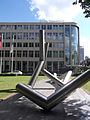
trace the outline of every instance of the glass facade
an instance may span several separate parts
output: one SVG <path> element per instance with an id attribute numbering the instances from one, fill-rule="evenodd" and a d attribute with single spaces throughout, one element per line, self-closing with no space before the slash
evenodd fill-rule
<path id="1" fill-rule="evenodd" d="M 70 41 L 71 43 L 70 38 L 70 25 L 65 25 L 65 59 L 66 65 L 70 65 L 70 47 L 71 49 L 70 45 Z"/>
<path id="2" fill-rule="evenodd" d="M 79 57 L 78 59 L 79 55 L 79 47 L 78 49 L 79 45 L 79 37 L 78 39 L 79 34 L 78 36 L 79 32 L 77 31 L 79 31 L 78 27 L 73 25 L 66 25 L 65 28 L 65 55 L 66 65 L 75 65 L 79 64 L 78 61 Z"/>
<path id="3" fill-rule="evenodd" d="M 77 65 L 78 63 L 78 27 L 74 26 L 71 26 L 71 49 L 72 53 L 71 51 L 71 57 L 72 63 L 70 64 L 74 65 Z"/>

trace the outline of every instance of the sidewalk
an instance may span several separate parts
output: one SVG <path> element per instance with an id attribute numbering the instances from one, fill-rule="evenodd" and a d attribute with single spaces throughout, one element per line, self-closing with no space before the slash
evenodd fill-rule
<path id="1" fill-rule="evenodd" d="M 54 108 L 49 112 L 42 111 L 44 110 L 26 98 L 21 96 L 20 94 L 17 94 L 3 101 L 0 101 L 0 120 L 90 120 L 90 96 L 81 89 L 78 89 L 73 93 L 66 99 L 61 103 Z M 47 96 L 51 94 L 55 91 L 54 87 L 50 85 L 47 81 L 38 81 L 35 86 L 38 91 Z M 39 90 L 38 88 L 39 86 Z"/>
<path id="2" fill-rule="evenodd" d="M 77 89 L 76 89 L 74 93 L 73 93 L 66 99 L 65 100 L 63 103 L 65 111 L 66 115 L 67 113 L 67 118 L 70 117 L 68 118 L 72 117 L 71 118 L 75 116 L 75 117 L 80 119 L 81 120 L 90 120 L 90 95 L 87 94 L 83 89 L 79 88 Z"/>

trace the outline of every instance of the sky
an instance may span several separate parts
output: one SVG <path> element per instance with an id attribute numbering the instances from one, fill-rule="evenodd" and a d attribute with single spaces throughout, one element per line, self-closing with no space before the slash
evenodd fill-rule
<path id="1" fill-rule="evenodd" d="M 0 22 L 28 22 L 45 20 L 50 21 L 48 20 L 55 21 L 60 21 L 76 22 L 80 29 L 80 45 L 84 47 L 84 52 L 85 56 L 86 56 L 90 57 L 90 24 L 90 18 L 85 18 L 85 15 L 83 14 L 83 10 L 81 9 L 80 4 L 74 5 L 71 4 L 76 0 L 0 0 Z"/>

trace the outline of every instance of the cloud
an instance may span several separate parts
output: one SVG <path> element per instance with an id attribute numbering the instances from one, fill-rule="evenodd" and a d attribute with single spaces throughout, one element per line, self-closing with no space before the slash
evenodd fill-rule
<path id="1" fill-rule="evenodd" d="M 35 16 L 38 20 L 53 20 L 51 21 L 55 20 L 58 21 L 56 20 L 63 21 L 68 21 L 70 22 L 78 19 L 79 20 L 79 24 L 81 24 L 81 26 L 80 30 L 81 32 L 81 27 L 84 31 L 83 24 L 83 20 L 85 19 L 82 19 L 83 17 L 78 17 L 82 15 L 83 16 L 83 11 L 80 6 L 80 4 L 76 5 L 72 5 L 72 3 L 76 0 L 27 0 L 27 1 L 29 4 L 29 8 L 31 12 L 34 12 Z M 85 54 L 85 56 L 89 56 L 90 57 L 89 53 L 87 52 L 90 51 L 90 46 L 89 48 L 90 43 L 90 39 L 89 38 L 81 37 L 81 34 L 80 36 L 80 40 L 81 38 L 80 45 L 83 46 L 84 46 Z M 86 25 L 86 21 L 84 24 Z M 85 31 L 84 32 L 85 34 Z M 83 34 L 82 35 L 83 37 Z"/>
<path id="2" fill-rule="evenodd" d="M 90 48 L 90 38 L 86 38 L 85 36 L 85 38 L 83 37 L 81 38 L 80 39 L 80 46 L 83 46 L 84 48 L 84 56 L 86 56 L 90 57 L 90 52 L 89 54 Z"/>
<path id="3" fill-rule="evenodd" d="M 73 5 L 71 4 L 75 1 L 73 0 L 27 0 L 29 4 L 30 11 L 33 11 L 31 12 L 35 11 L 35 17 L 36 17 L 40 20 L 59 20 L 70 21 L 82 11 L 82 8 L 81 10 L 80 5 Z"/>

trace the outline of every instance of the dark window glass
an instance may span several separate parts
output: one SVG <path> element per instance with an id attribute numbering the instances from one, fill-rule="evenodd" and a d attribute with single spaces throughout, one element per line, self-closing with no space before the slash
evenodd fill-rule
<path id="1" fill-rule="evenodd" d="M 17 45 L 17 47 L 22 47 L 22 43 L 20 42 L 18 42 Z"/>
<path id="2" fill-rule="evenodd" d="M 35 57 L 39 57 L 39 51 L 35 51 Z"/>
<path id="3" fill-rule="evenodd" d="M 23 47 L 28 47 L 28 43 L 23 43 Z"/>
<path id="4" fill-rule="evenodd" d="M 29 47 L 34 47 L 34 43 L 29 43 Z"/>
<path id="5" fill-rule="evenodd" d="M 33 57 L 33 51 L 29 51 L 29 57 Z"/>

